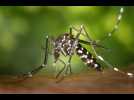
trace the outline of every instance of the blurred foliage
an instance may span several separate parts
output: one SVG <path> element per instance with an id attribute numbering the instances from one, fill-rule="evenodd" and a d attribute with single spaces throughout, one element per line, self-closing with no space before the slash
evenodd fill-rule
<path id="1" fill-rule="evenodd" d="M 69 25 L 80 26 L 82 23 L 86 28 L 88 32 L 89 32 L 93 39 L 102 39 L 107 33 L 111 31 L 116 21 L 116 18 L 120 8 L 119 6 L 45 6 L 47 7 L 39 6 L 1 6 L 0 9 L 0 74 L 17 74 L 26 72 L 31 70 L 41 64 L 43 60 L 43 52 L 42 47 L 44 43 L 44 39 L 47 34 L 54 37 L 69 31 Z M 97 48 L 98 53 L 100 54 L 111 63 L 120 67 L 126 66 L 133 63 L 134 57 L 134 27 L 133 29 L 134 23 L 134 15 L 133 11 L 134 11 L 133 5 L 128 7 L 124 7 L 125 11 L 123 15 L 123 18 L 120 24 L 119 29 L 112 37 L 104 41 L 102 45 L 103 45 L 110 49 L 110 52 L 106 50 L 100 49 L 102 48 Z M 76 55 L 72 62 L 72 67 L 74 71 L 79 71 L 87 68 L 80 60 Z M 49 72 L 53 72 L 52 61 L 50 56 L 49 61 L 50 67 L 48 68 Z"/>

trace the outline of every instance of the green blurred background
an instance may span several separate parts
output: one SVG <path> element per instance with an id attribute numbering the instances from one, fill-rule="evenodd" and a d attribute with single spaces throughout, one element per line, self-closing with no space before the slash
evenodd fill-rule
<path id="1" fill-rule="evenodd" d="M 27 72 L 38 66 L 42 63 L 43 59 L 43 51 L 42 47 L 44 43 L 44 39 L 46 35 L 46 33 L 50 36 L 55 37 L 59 35 L 69 31 L 69 25 L 79 26 L 83 24 L 91 35 L 93 39 L 101 39 L 108 34 L 105 34 L 109 32 L 113 29 L 113 27 L 116 22 L 117 15 L 119 11 L 120 7 L 118 6 L 1 6 L 0 9 L 0 74 L 18 74 Z M 124 10 L 123 18 L 120 24 L 119 29 L 111 38 L 104 41 L 102 45 L 110 49 L 110 51 L 104 50 L 100 48 L 97 48 L 98 53 L 100 54 L 112 64 L 121 67 L 125 67 L 134 63 L 133 61 L 134 59 L 134 27 L 134 7 L 132 6 L 126 7 L 125 6 Z M 72 63 L 72 67 L 74 72 L 80 72 L 88 69 L 80 60 L 77 56 L 74 56 Z M 49 65 L 47 69 L 42 72 L 51 73 L 55 70 L 52 66 L 52 62 L 53 60 L 52 56 L 49 56 Z M 62 66 L 58 62 L 56 67 Z M 106 65 L 101 65 L 104 66 Z"/>

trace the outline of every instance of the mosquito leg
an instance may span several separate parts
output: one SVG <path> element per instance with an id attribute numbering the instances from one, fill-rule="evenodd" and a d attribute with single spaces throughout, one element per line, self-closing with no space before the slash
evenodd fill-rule
<path id="1" fill-rule="evenodd" d="M 70 26 L 69 31 L 70 36 L 72 36 L 72 26 L 71 28 Z"/>
<path id="2" fill-rule="evenodd" d="M 75 31 L 79 33 L 75 36 L 79 35 L 78 36 L 78 38 L 80 34 L 81 36 L 81 34 L 85 36 L 85 34 L 82 34 L 83 26 L 82 24 L 80 27 L 80 29 L 78 29 L 73 26 L 70 27 L 70 33 L 72 36 L 72 30 L 76 30 Z"/>
<path id="3" fill-rule="evenodd" d="M 66 57 L 67 56 L 63 49 L 64 48 L 61 48 L 61 52 L 64 57 Z"/>
<path id="4" fill-rule="evenodd" d="M 94 47 L 94 45 L 91 45 L 93 51 L 96 57 L 103 62 L 109 67 L 113 69 L 114 71 L 119 72 L 123 74 L 125 74 L 130 77 L 133 77 L 134 74 L 132 73 L 127 72 L 127 73 L 124 72 L 113 66 L 107 61 L 103 59 L 103 57 L 98 55 Z M 123 6 L 122 8 L 121 6 L 119 14 L 117 18 L 117 21 L 113 29 L 109 34 L 108 32 L 108 37 L 109 37 L 117 30 L 122 17 L 122 13 L 124 12 Z M 84 26 L 83 25 L 83 29 L 86 34 L 86 35 L 89 40 L 89 41 L 93 41 L 94 42 L 88 34 Z"/>
<path id="5" fill-rule="evenodd" d="M 26 76 L 31 77 L 32 77 L 32 75 L 37 73 L 38 71 L 47 66 L 48 56 L 48 38 L 49 40 L 48 36 L 46 36 L 45 45 L 45 57 L 43 63 L 44 64 L 42 64 L 38 67 L 34 69 L 30 72 L 27 73 L 29 74 L 24 74 L 24 76 L 28 75 Z"/>
<path id="6" fill-rule="evenodd" d="M 93 50 L 94 54 L 96 57 L 97 59 L 98 57 L 98 55 L 93 44 L 98 44 L 96 42 L 92 40 L 85 28 L 83 25 L 84 34 L 85 33 L 89 41 L 91 41 L 91 49 Z"/>
<path id="7" fill-rule="evenodd" d="M 116 30 L 118 30 L 119 25 L 121 21 L 124 10 L 124 9 L 125 8 L 121 7 L 118 15 L 117 18 L 116 25 L 115 23 L 114 27 L 111 32 L 109 32 L 107 36 L 102 39 L 101 41 L 103 41 L 107 38 L 112 36 L 112 34 L 114 34 Z M 85 34 L 82 34 L 82 35 L 87 37 L 89 41 L 96 43 L 96 42 L 100 42 L 100 40 L 98 41 L 93 41 L 91 37 L 91 35 L 90 37 L 84 26 L 83 25 L 80 26 L 83 26 L 82 28 Z M 72 26 L 71 28 L 78 32 L 81 31 Z"/>
<path id="8" fill-rule="evenodd" d="M 60 62 L 64 64 L 64 66 L 59 72 L 56 76 L 56 78 L 57 78 L 61 75 L 62 71 L 63 73 L 66 67 L 67 66 L 63 60 L 59 59 Z M 55 82 L 58 83 L 62 81 L 65 77 L 66 76 L 65 73 L 61 76 L 62 77 Z"/>
<path id="9" fill-rule="evenodd" d="M 125 8 L 121 7 L 118 15 L 117 16 L 117 20 L 111 32 L 107 33 L 107 35 L 99 42 L 101 42 L 109 38 L 110 37 L 118 30 L 120 22 L 121 22 L 122 17 L 124 10 L 124 9 Z"/>
<path id="10" fill-rule="evenodd" d="M 105 63 L 108 67 L 113 69 L 114 71 L 119 72 L 123 74 L 125 74 L 130 77 L 133 77 L 133 73 L 129 73 L 129 72 L 126 73 L 120 70 L 112 65 L 101 56 L 97 54 L 97 53 L 93 45 L 91 45 L 93 51 L 97 59 L 98 59 Z M 86 33 L 86 30 L 85 31 Z M 89 40 L 90 40 L 90 39 L 89 38 Z"/>
<path id="11" fill-rule="evenodd" d="M 71 74 L 72 72 L 71 66 L 72 52 L 74 52 L 74 50 L 78 42 L 79 38 L 80 35 L 82 30 L 82 26 L 81 25 L 80 29 L 75 38 L 75 40 L 71 47 L 70 54 L 69 53 L 70 56 L 68 61 L 67 68 L 65 74 L 67 74 L 68 70 L 68 68 L 71 69 L 69 70 Z M 70 28 L 70 34 L 73 34 L 71 33 L 73 28 Z"/>
<path id="12" fill-rule="evenodd" d="M 72 74 L 71 62 L 72 56 L 72 54 L 69 58 L 67 65 L 67 70 L 66 68 L 65 74 L 69 73 L 68 72 L 68 67 L 69 69 L 70 74 Z"/>
<path id="13" fill-rule="evenodd" d="M 54 42 L 49 36 L 48 43 L 48 47 L 49 45 L 48 50 L 48 54 L 53 55 L 53 47 L 54 49 L 53 45 L 54 47 L 53 42 Z M 44 50 L 47 48 L 43 46 L 40 48 Z"/>
<path id="14" fill-rule="evenodd" d="M 72 56 L 69 58 L 68 64 L 69 62 L 70 73 L 72 74 L 71 62 Z"/>
<path id="15" fill-rule="evenodd" d="M 81 31 L 81 35 L 85 36 L 88 40 L 89 41 L 86 41 L 78 39 L 79 42 L 90 45 L 93 47 L 91 48 L 96 47 L 100 47 L 104 49 L 108 49 L 104 47 L 105 46 L 99 45 L 94 39 L 93 41 L 90 35 L 89 37 L 89 35 L 84 26 L 85 25 L 81 25 L 81 30 L 76 29 L 76 28 L 72 26 L 72 30 L 73 29 L 78 32 L 80 32 Z M 82 32 L 83 30 L 84 32 L 83 34 Z"/>
<path id="16" fill-rule="evenodd" d="M 89 44 L 93 45 L 93 46 L 97 46 L 97 42 L 93 40 L 92 39 L 91 36 L 89 36 L 88 32 L 86 30 L 85 28 L 84 25 L 81 25 L 81 29 L 79 30 L 79 33 L 84 36 L 88 39 L 88 41 L 83 41 L 83 40 L 78 39 L 79 42 L 82 42 L 86 44 L 89 42 Z M 73 29 L 75 30 L 78 31 L 75 27 L 72 26 L 72 29 Z M 84 31 L 84 33 L 81 32 Z M 103 47 L 99 45 L 98 46 Z M 104 47 L 103 48 L 104 48 Z"/>
<path id="17" fill-rule="evenodd" d="M 134 74 L 129 72 L 125 72 L 121 70 L 116 67 L 115 67 L 112 65 L 101 56 L 97 55 L 97 58 L 102 61 L 110 68 L 117 72 L 127 75 L 127 76 L 132 77 L 134 76 Z"/>
<path id="18" fill-rule="evenodd" d="M 86 36 L 89 40 L 90 41 L 95 42 L 93 43 L 101 42 L 110 37 L 118 30 L 119 25 L 121 21 L 124 10 L 123 6 L 122 8 L 121 6 L 119 13 L 117 17 L 117 20 L 114 26 L 114 27 L 111 32 L 109 32 L 107 36 L 105 36 L 102 40 L 94 41 L 92 40 L 91 35 L 90 37 L 86 30 L 84 26 L 83 25 L 83 30 L 85 33 L 85 35 L 83 34 L 81 34 L 85 36 L 86 35 Z M 76 30 L 75 27 L 74 29 Z"/>
<path id="19" fill-rule="evenodd" d="M 110 68 L 117 72 L 119 72 L 126 75 L 130 77 L 133 77 L 134 75 L 133 73 L 128 73 L 130 72 L 125 73 L 125 72 L 120 70 L 112 65 L 101 56 L 97 54 L 97 53 L 93 45 L 91 45 L 93 51 L 97 59 L 101 60 L 103 62 Z"/>
<path id="20" fill-rule="evenodd" d="M 80 34 L 81 34 L 82 28 L 84 26 L 81 26 L 80 29 L 75 38 L 75 40 L 71 47 L 70 54 L 69 53 L 70 56 L 68 61 L 67 68 L 65 73 L 66 75 L 68 71 L 68 67 L 70 69 L 70 73 L 72 73 L 71 65 L 72 53 L 73 51 L 74 53 L 74 50 L 78 42 Z M 73 28 L 70 28 L 70 34 L 73 34 L 71 33 Z"/>
<path id="21" fill-rule="evenodd" d="M 72 33 L 72 30 L 75 30 L 77 32 L 81 31 L 73 26 L 70 27 L 70 32 L 68 33 Z"/>
<path id="22" fill-rule="evenodd" d="M 72 73 L 71 68 L 71 63 L 70 65 L 72 56 L 70 56 L 68 62 L 67 66 L 64 61 L 60 59 L 58 60 L 64 64 L 64 66 L 56 76 L 56 78 L 58 78 L 64 70 L 65 70 L 65 72 L 62 77 L 58 80 L 55 82 L 57 83 L 61 82 L 65 77 L 67 73 L 69 67 L 70 69 L 70 73 Z M 66 70 L 65 69 L 66 68 Z"/>
<path id="23" fill-rule="evenodd" d="M 77 32 L 82 34 L 80 35 L 86 36 L 84 37 L 88 37 L 89 40 L 92 41 L 91 37 L 89 36 L 84 26 L 82 24 L 80 28 L 81 29 L 78 29 L 73 26 L 69 27 L 72 29 L 70 30 L 75 30 Z M 84 33 L 85 33 L 87 34 L 83 34 L 82 31 L 83 29 Z"/>
<path id="24" fill-rule="evenodd" d="M 90 42 L 92 41 L 87 41 L 79 39 L 78 41 L 81 43 L 88 45 L 92 45 L 96 47 L 102 48 L 103 49 L 108 50 L 108 48 L 107 48 L 102 45 L 96 43 Z"/>
<path id="25" fill-rule="evenodd" d="M 58 59 L 63 65 L 64 63 L 64 67 L 60 70 L 56 76 L 56 78 L 58 78 L 64 70 L 66 67 L 66 65 L 64 61 L 60 59 Z"/>

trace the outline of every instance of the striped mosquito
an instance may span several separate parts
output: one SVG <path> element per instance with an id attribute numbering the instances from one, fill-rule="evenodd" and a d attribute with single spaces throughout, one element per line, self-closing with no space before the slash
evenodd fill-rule
<path id="1" fill-rule="evenodd" d="M 57 79 L 61 74 L 63 71 L 64 73 L 64 75 L 63 76 L 67 74 L 68 70 L 71 74 L 72 72 L 71 65 L 71 61 L 74 54 L 78 55 L 82 61 L 83 62 L 89 67 L 101 72 L 103 71 L 103 69 L 100 64 L 99 64 L 97 60 L 99 60 L 103 62 L 105 64 L 110 68 L 117 72 L 124 74 L 130 77 L 133 77 L 133 73 L 126 72 L 122 71 L 116 67 L 115 67 L 107 61 L 101 56 L 96 52 L 95 47 L 104 48 L 105 50 L 105 47 L 101 45 L 96 41 L 92 39 L 88 32 L 87 33 L 86 29 L 84 25 L 81 25 L 79 29 L 76 28 L 72 26 L 71 28 L 70 26 L 69 32 L 63 34 L 57 37 L 56 39 L 52 40 L 48 37 L 50 36 L 46 36 L 45 43 L 45 50 L 44 60 L 43 64 L 42 64 L 38 67 L 27 74 L 26 75 L 30 76 L 28 77 L 32 77 L 33 74 L 37 72 L 43 68 L 47 67 L 48 57 L 49 52 L 48 51 L 50 41 L 52 41 L 53 50 L 53 54 L 55 61 L 54 59 L 54 63 L 61 62 L 64 66 L 58 73 L 56 76 Z M 119 26 L 120 20 L 121 22 L 123 11 L 124 13 L 124 9 L 125 8 L 121 7 L 119 13 L 117 17 L 117 20 L 112 31 L 107 34 L 107 35 L 103 40 L 110 37 L 115 33 Z M 93 54 L 90 53 L 86 48 L 81 45 L 84 44 L 91 46 L 91 48 L 93 52 Z M 61 54 L 62 55 L 69 58 L 66 64 L 62 59 L 60 59 Z M 80 37 L 81 35 L 85 37 L 88 40 L 81 40 Z M 74 37 L 73 32 L 74 31 L 78 32 L 77 33 Z"/>

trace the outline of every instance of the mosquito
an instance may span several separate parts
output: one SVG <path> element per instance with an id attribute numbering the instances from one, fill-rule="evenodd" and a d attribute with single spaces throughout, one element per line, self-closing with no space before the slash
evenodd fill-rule
<path id="1" fill-rule="evenodd" d="M 54 59 L 54 63 L 61 62 L 64 66 L 58 73 L 56 76 L 57 79 L 61 74 L 63 71 L 64 73 L 63 77 L 64 75 L 65 77 L 68 71 L 69 71 L 70 75 L 72 72 L 71 65 L 71 61 L 74 54 L 76 54 L 79 58 L 80 56 L 81 61 L 85 63 L 88 67 L 92 68 L 100 72 L 104 71 L 103 70 L 102 66 L 98 63 L 98 60 L 102 61 L 105 64 L 110 68 L 117 72 L 124 74 L 130 77 L 133 77 L 134 74 L 129 72 L 125 72 L 119 69 L 111 64 L 100 55 L 96 52 L 95 47 L 104 48 L 105 50 L 105 47 L 99 44 L 98 41 L 92 39 L 90 35 L 86 30 L 85 26 L 83 25 L 81 25 L 79 29 L 76 28 L 72 26 L 70 27 L 69 32 L 67 32 L 57 37 L 56 39 L 52 40 L 48 37 L 50 36 L 46 36 L 45 43 L 45 50 L 44 60 L 43 64 L 42 64 L 38 67 L 27 74 L 26 75 L 30 76 L 28 77 L 32 77 L 32 75 L 36 73 L 43 68 L 46 68 L 47 66 L 49 50 L 48 51 L 50 41 L 52 42 L 53 52 Z M 121 7 L 117 16 L 117 20 L 111 32 L 107 33 L 107 35 L 103 40 L 108 38 L 112 36 L 118 29 L 119 25 L 121 21 L 124 10 L 124 9 L 125 8 Z M 83 48 L 82 44 L 90 45 L 93 52 L 93 54 L 84 47 Z M 67 63 L 66 63 L 60 58 L 61 56 L 62 55 L 69 58 L 68 59 Z M 88 40 L 84 40 L 80 39 L 80 37 L 81 35 L 85 37 Z M 73 32 L 74 31 L 78 32 L 77 33 L 74 37 Z"/>

